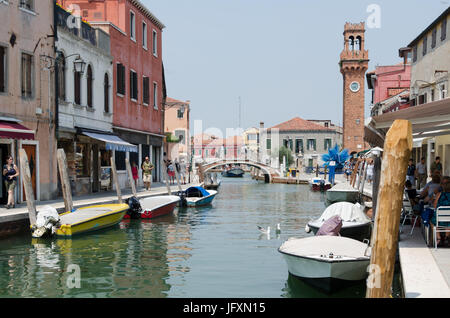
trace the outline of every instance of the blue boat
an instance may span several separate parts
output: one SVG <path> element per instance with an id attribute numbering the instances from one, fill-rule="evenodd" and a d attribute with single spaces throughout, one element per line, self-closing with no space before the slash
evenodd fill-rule
<path id="1" fill-rule="evenodd" d="M 207 191 L 202 187 L 190 187 L 184 191 L 176 193 L 181 197 L 180 205 L 187 207 L 196 207 L 211 204 L 214 198 L 218 192 L 214 190 Z"/>

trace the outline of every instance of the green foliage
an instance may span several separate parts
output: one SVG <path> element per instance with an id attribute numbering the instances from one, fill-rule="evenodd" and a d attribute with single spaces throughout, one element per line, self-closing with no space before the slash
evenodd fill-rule
<path id="1" fill-rule="evenodd" d="M 284 146 L 282 146 L 279 150 L 279 160 L 280 164 L 283 163 L 283 157 L 286 157 L 286 163 L 287 167 L 294 163 L 294 158 L 290 149 Z"/>
<path id="2" fill-rule="evenodd" d="M 180 142 L 179 138 L 176 138 L 176 137 L 171 134 L 173 133 L 166 133 L 166 142 L 171 143 L 176 143 Z"/>

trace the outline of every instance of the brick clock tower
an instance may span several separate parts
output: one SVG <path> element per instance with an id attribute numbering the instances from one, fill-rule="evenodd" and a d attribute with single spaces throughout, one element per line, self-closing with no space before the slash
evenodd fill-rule
<path id="1" fill-rule="evenodd" d="M 343 76 L 343 147 L 351 152 L 359 152 L 364 150 L 366 145 L 364 141 L 365 105 L 365 74 L 368 68 L 369 57 L 368 56 L 368 51 L 364 49 L 365 39 L 364 41 L 365 26 L 364 22 L 357 24 L 346 23 L 343 35 L 345 40 L 344 49 L 340 56 L 340 70 Z"/>

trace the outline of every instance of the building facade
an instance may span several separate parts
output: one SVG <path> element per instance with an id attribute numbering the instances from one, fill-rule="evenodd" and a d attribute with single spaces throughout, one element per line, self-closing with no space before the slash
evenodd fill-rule
<path id="1" fill-rule="evenodd" d="M 57 193 L 56 146 L 55 123 L 54 72 L 53 63 L 55 58 L 53 0 L 24 0 L 22 1 L 0 1 L 0 70 L 0 165 L 4 166 L 7 155 L 12 155 L 15 163 L 19 166 L 18 150 L 22 148 L 26 151 L 30 166 L 34 195 L 37 200 L 46 200 L 55 198 Z M 19 177 L 16 189 L 15 197 L 16 201 L 26 201 L 22 183 Z M 3 181 L 0 187 L 0 203 L 6 203 L 6 194 Z"/>
<path id="2" fill-rule="evenodd" d="M 110 157 L 114 157 L 115 151 L 126 150 L 130 152 L 137 152 L 137 147 L 122 140 L 113 133 L 112 124 L 113 115 L 112 90 L 113 69 L 109 35 L 100 29 L 93 28 L 87 23 L 79 20 L 61 7 L 56 5 L 55 10 L 58 34 L 56 45 L 58 66 L 58 147 L 65 150 L 73 194 L 79 195 L 111 189 L 112 185 Z M 76 63 L 82 63 L 81 72 L 75 68 Z"/>
<path id="3" fill-rule="evenodd" d="M 291 150 L 299 165 L 311 167 L 323 163 L 321 156 L 327 153 L 333 146 L 342 144 L 342 134 L 339 130 L 297 117 L 290 120 L 272 127 L 264 131 L 261 138 L 262 156 L 265 164 L 268 157 L 278 157 L 278 150 L 283 146 Z M 328 121 L 320 121 L 318 122 L 329 123 Z"/>
<path id="4" fill-rule="evenodd" d="M 122 139 L 138 147 L 138 153 L 126 151 L 115 151 L 115 157 L 119 181 L 124 186 L 128 183 L 125 167 L 125 158 L 140 165 L 145 157 L 149 156 L 155 167 L 152 180 L 159 182 L 162 178 L 162 163 L 164 152 L 164 111 L 165 97 L 162 55 L 162 31 L 165 26 L 138 0 L 110 0 L 100 1 L 78 0 L 60 0 L 63 7 L 78 10 L 80 15 L 93 26 L 106 32 L 110 37 L 110 48 L 113 61 L 112 101 L 113 105 L 113 131 Z"/>
<path id="5" fill-rule="evenodd" d="M 166 152 L 169 159 L 173 160 L 177 159 L 180 161 L 188 162 L 190 160 L 191 152 L 190 145 L 191 141 L 190 136 L 190 101 L 181 101 L 168 97 L 166 100 L 164 115 L 165 113 L 165 133 L 171 135 L 178 142 L 166 143 Z"/>
<path id="6" fill-rule="evenodd" d="M 365 113 L 365 74 L 368 68 L 369 57 L 368 50 L 365 50 L 365 23 L 356 24 L 346 23 L 344 30 L 344 49 L 340 56 L 340 70 L 343 76 L 343 146 L 351 152 L 359 152 L 365 149 L 364 133 Z"/>
<path id="7" fill-rule="evenodd" d="M 408 46 L 412 54 L 410 98 L 412 107 L 417 107 L 423 105 L 430 105 L 441 101 L 445 104 L 448 100 L 448 109 L 450 109 L 450 94 L 449 94 L 450 82 L 450 6 L 412 41 Z M 418 162 L 422 156 L 427 157 L 428 168 L 437 156 L 441 157 L 441 161 L 443 165 L 444 175 L 450 175 L 450 134 L 443 132 L 441 133 L 437 132 L 434 137 L 416 138 L 413 152 L 414 160 Z M 440 130 L 446 127 L 441 125 Z"/>

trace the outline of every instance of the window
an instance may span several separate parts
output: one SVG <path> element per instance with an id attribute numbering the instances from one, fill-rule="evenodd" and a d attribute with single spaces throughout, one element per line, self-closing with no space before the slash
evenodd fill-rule
<path id="1" fill-rule="evenodd" d="M 446 16 L 442 22 L 441 29 L 441 41 L 444 41 L 446 39 L 447 27 L 447 18 Z"/>
<path id="2" fill-rule="evenodd" d="M 415 46 L 413 50 L 413 62 L 417 62 L 418 54 L 418 46 Z"/>
<path id="3" fill-rule="evenodd" d="M 19 7 L 29 10 L 33 11 L 34 9 L 34 0 L 20 0 L 19 3 Z"/>
<path id="4" fill-rule="evenodd" d="M 93 106 L 93 78 L 92 69 L 90 65 L 89 65 L 87 69 L 87 106 L 92 108 Z"/>
<path id="5" fill-rule="evenodd" d="M 125 161 L 126 157 L 126 152 L 122 151 L 117 151 L 116 149 L 115 154 L 115 159 L 116 169 L 117 171 L 121 171 L 126 170 L 126 165 Z"/>
<path id="6" fill-rule="evenodd" d="M 74 103 L 78 105 L 81 105 L 81 73 L 79 72 L 74 72 Z"/>
<path id="7" fill-rule="evenodd" d="M 138 89 L 137 84 L 138 86 L 137 79 L 137 74 L 135 71 L 131 70 L 130 71 L 130 98 L 133 100 L 137 101 L 138 97 Z"/>
<path id="8" fill-rule="evenodd" d="M 105 113 L 109 113 L 109 77 L 107 73 L 105 73 L 104 80 L 104 111 Z"/>
<path id="9" fill-rule="evenodd" d="M 134 13 L 130 11 L 130 35 L 131 39 L 135 41 L 136 40 L 135 31 L 135 15 Z"/>
<path id="10" fill-rule="evenodd" d="M 303 139 L 296 139 L 296 152 L 297 154 L 302 153 L 304 152 L 303 143 Z"/>
<path id="11" fill-rule="evenodd" d="M 432 32 L 432 37 L 431 48 L 435 48 L 436 47 L 437 33 L 437 29 L 434 29 Z"/>
<path id="12" fill-rule="evenodd" d="M 179 143 L 184 144 L 186 144 L 185 138 L 186 132 L 183 130 L 175 130 L 175 136 L 178 140 L 179 138 Z"/>
<path id="13" fill-rule="evenodd" d="M 328 150 L 331 149 L 332 145 L 332 140 L 330 139 L 325 139 L 324 142 L 324 150 Z"/>
<path id="14" fill-rule="evenodd" d="M 31 98 L 33 94 L 32 83 L 33 85 L 33 74 L 32 76 L 33 68 L 33 56 L 25 53 L 22 53 L 21 74 L 22 77 L 21 84 L 22 97 L 27 98 Z"/>
<path id="15" fill-rule="evenodd" d="M 314 139 L 308 139 L 307 142 L 307 150 L 312 150 L 316 151 L 316 140 Z"/>
<path id="16" fill-rule="evenodd" d="M 177 111 L 177 117 L 178 119 L 182 119 L 184 116 L 184 110 L 181 108 L 180 107 Z"/>
<path id="17" fill-rule="evenodd" d="M 147 49 L 148 45 L 147 44 L 147 24 L 144 22 L 143 21 L 142 28 L 142 36 L 143 48 L 146 49 Z"/>
<path id="18" fill-rule="evenodd" d="M 266 149 L 270 150 L 271 148 L 271 139 L 267 139 L 266 142 Z"/>
<path id="19" fill-rule="evenodd" d="M 58 61 L 58 88 L 59 86 L 58 96 L 60 100 L 65 101 L 66 99 L 66 87 L 65 89 L 66 81 L 66 67 L 65 58 L 64 54 L 61 54 Z"/>
<path id="20" fill-rule="evenodd" d="M 6 74 L 7 74 L 6 69 L 6 64 L 7 66 L 6 59 L 6 48 L 1 46 L 0 47 L 0 93 L 5 93 L 6 91 L 6 83 L 7 79 Z"/>
<path id="21" fill-rule="evenodd" d="M 447 93 L 446 89 L 446 85 L 445 84 L 441 84 L 443 85 L 440 85 L 440 89 L 441 99 L 445 99 L 446 97 L 446 93 Z"/>
<path id="22" fill-rule="evenodd" d="M 427 45 L 428 40 L 427 42 L 428 37 L 426 35 L 423 40 L 423 55 L 424 57 L 427 53 L 427 46 L 428 44 Z"/>
<path id="23" fill-rule="evenodd" d="M 123 95 L 125 95 L 125 66 L 119 63 L 118 65 L 117 63 L 117 93 Z"/>
<path id="24" fill-rule="evenodd" d="M 158 100 L 157 87 L 157 83 L 153 83 L 153 107 L 156 109 L 158 109 Z"/>
<path id="25" fill-rule="evenodd" d="M 356 125 L 360 125 L 360 119 L 356 119 Z"/>
<path id="26" fill-rule="evenodd" d="M 153 55 L 156 56 L 157 56 L 157 33 L 154 29 L 153 31 Z"/>
<path id="27" fill-rule="evenodd" d="M 149 105 L 150 92 L 149 79 L 148 77 L 143 77 L 143 102 L 145 105 Z"/>

